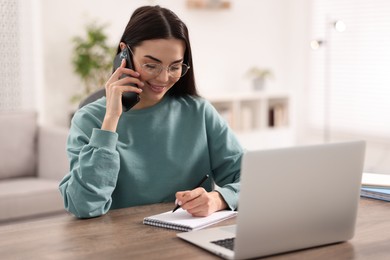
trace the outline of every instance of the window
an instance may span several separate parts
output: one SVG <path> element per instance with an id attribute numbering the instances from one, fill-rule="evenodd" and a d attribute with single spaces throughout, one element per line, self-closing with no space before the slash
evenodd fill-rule
<path id="1" fill-rule="evenodd" d="M 365 137 L 390 138 L 390 22 L 390 1 L 382 0 L 312 0 L 311 5 L 311 38 L 324 42 L 318 50 L 310 52 L 310 62 L 308 99 L 309 103 L 308 124 L 313 129 L 329 129 L 330 134 L 336 133 L 357 135 Z M 340 33 L 333 29 L 334 22 L 340 19 L 346 24 L 346 30 Z"/>

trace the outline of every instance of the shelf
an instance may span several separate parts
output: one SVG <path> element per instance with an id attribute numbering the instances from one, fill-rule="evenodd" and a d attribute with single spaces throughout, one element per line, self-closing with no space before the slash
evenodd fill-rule
<path id="1" fill-rule="evenodd" d="M 290 95 L 286 92 L 247 92 L 231 93 L 210 93 L 203 95 L 216 109 L 227 122 L 232 129 L 237 135 L 244 148 L 249 149 L 277 147 L 293 145 L 293 136 L 290 124 Z"/>
<path id="2" fill-rule="evenodd" d="M 279 127 L 281 128 L 261 130 L 248 132 L 242 132 L 236 133 L 237 138 L 243 147 L 247 150 L 269 149 L 274 148 L 289 147 L 294 145 L 294 140 L 293 136 L 292 131 L 289 127 Z"/>
<path id="3" fill-rule="evenodd" d="M 241 92 L 234 93 L 212 94 L 211 93 L 204 95 L 228 123 L 233 130 L 240 132 L 254 131 L 263 129 L 272 128 L 285 127 L 289 125 L 289 94 L 284 92 Z"/>

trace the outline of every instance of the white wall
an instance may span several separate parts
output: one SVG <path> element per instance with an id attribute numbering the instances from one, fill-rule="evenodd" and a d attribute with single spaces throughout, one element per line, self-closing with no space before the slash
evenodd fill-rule
<path id="1" fill-rule="evenodd" d="M 304 66 L 302 57 L 302 37 L 306 29 L 304 12 L 307 0 L 232 0 L 232 7 L 227 10 L 193 10 L 186 8 L 185 1 L 181 0 L 150 1 L 142 0 L 135 1 L 123 0 L 110 1 L 102 0 L 40 0 L 43 50 L 43 77 L 41 113 L 43 122 L 60 125 L 68 126 L 69 114 L 72 108 L 68 98 L 81 86 L 80 81 L 74 73 L 71 63 L 72 37 L 83 34 L 85 24 L 93 19 L 97 19 L 101 23 L 108 23 L 107 32 L 113 45 L 117 44 L 132 12 L 141 5 L 158 4 L 171 9 L 179 15 L 189 28 L 194 59 L 194 66 L 198 87 L 201 93 L 220 91 L 243 91 L 250 89 L 249 80 L 243 76 L 247 69 L 255 65 L 262 67 L 269 67 L 274 71 L 275 79 L 268 82 L 268 88 L 282 88 L 293 89 L 303 87 L 302 70 Z"/>
<path id="2" fill-rule="evenodd" d="M 38 59 L 36 71 L 40 72 L 36 79 L 38 93 L 35 98 L 41 115 L 41 121 L 52 124 L 68 126 L 70 112 L 73 108 L 69 101 L 73 93 L 82 86 L 74 72 L 71 63 L 72 37 L 83 34 L 85 24 L 93 19 L 97 19 L 101 23 L 109 23 L 108 32 L 111 44 L 116 45 L 132 12 L 139 6 L 159 4 L 176 12 L 186 23 L 189 28 L 194 57 L 194 66 L 198 87 L 202 93 L 222 91 L 244 91 L 250 88 L 248 79 L 244 77 L 246 70 L 254 65 L 271 68 L 275 75 L 275 79 L 268 82 L 268 88 L 273 89 L 281 88 L 289 90 L 292 95 L 291 123 L 298 143 L 321 143 L 321 138 L 308 136 L 305 130 L 305 118 L 307 107 L 305 96 L 309 46 L 308 32 L 310 9 L 310 0 L 232 0 L 232 7 L 228 10 L 191 10 L 186 8 L 184 0 L 132 0 L 117 0 L 113 1 L 101 0 L 35 0 L 35 16 L 39 18 L 36 29 L 36 45 L 41 43 L 42 48 L 37 50 L 37 58 L 41 52 L 42 59 Z M 378 143 L 369 143 L 366 155 L 366 170 L 386 173 L 390 171 L 388 146 Z"/>

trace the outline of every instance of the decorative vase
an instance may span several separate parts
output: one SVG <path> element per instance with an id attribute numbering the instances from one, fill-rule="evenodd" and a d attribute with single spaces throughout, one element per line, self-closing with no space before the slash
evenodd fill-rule
<path id="1" fill-rule="evenodd" d="M 264 77 L 257 77 L 253 79 L 253 86 L 254 90 L 259 91 L 264 90 L 265 86 L 265 81 Z"/>

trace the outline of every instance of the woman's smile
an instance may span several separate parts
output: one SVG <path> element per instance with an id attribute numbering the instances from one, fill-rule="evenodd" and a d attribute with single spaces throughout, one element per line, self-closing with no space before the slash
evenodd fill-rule
<path id="1" fill-rule="evenodd" d="M 154 84 L 155 83 L 145 82 L 148 84 L 145 86 L 149 86 L 149 87 L 152 91 L 153 92 L 158 93 L 158 94 L 162 93 L 166 90 L 166 86 L 162 85 Z"/>

